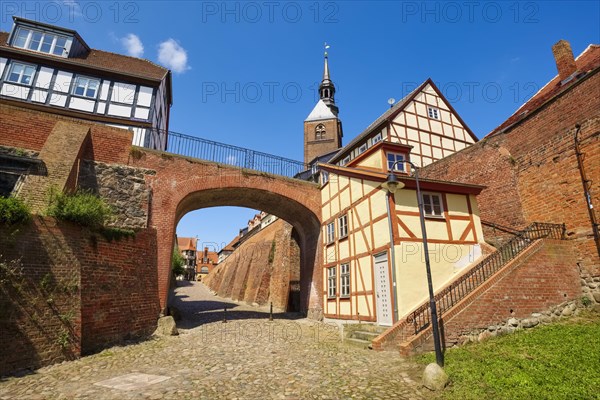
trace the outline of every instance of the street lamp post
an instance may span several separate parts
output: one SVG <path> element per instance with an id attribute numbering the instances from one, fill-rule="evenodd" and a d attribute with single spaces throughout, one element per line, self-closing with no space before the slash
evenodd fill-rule
<path id="1" fill-rule="evenodd" d="M 421 226 L 427 278 L 429 295 L 429 301 L 433 332 L 434 346 L 437 364 L 442 368 L 444 364 L 444 356 L 441 349 L 441 341 L 438 323 L 437 313 L 437 309 L 434 296 L 428 247 L 428 243 L 424 215 L 424 207 L 420 189 L 417 167 L 411 161 L 403 160 L 397 160 L 391 167 L 388 173 L 387 180 L 381 185 L 392 194 L 404 187 L 404 183 L 398 180 L 394 172 L 397 164 L 406 163 L 410 165 L 414 170 L 420 221 Z M 394 264 L 393 269 L 396 269 Z"/>

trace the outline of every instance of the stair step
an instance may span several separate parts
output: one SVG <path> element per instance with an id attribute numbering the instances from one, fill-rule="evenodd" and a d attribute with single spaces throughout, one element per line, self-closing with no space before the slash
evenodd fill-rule
<path id="1" fill-rule="evenodd" d="M 354 347 L 357 347 L 365 349 L 371 349 L 372 344 L 370 340 L 365 340 L 354 338 L 346 338 L 343 342 Z"/>
<path id="2" fill-rule="evenodd" d="M 349 338 L 361 339 L 362 340 L 371 341 L 380 335 L 381 334 L 376 332 L 360 331 L 354 331 L 350 334 Z"/>

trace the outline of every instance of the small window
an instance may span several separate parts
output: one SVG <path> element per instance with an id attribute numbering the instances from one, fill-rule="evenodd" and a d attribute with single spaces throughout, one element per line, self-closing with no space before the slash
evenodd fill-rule
<path id="1" fill-rule="evenodd" d="M 321 185 L 325 185 L 329 180 L 329 172 L 321 170 Z"/>
<path id="2" fill-rule="evenodd" d="M 373 137 L 371 141 L 372 145 L 374 145 L 382 140 L 382 134 L 380 131 L 378 134 Z"/>
<path id="3" fill-rule="evenodd" d="M 327 224 L 327 243 L 333 243 L 335 239 L 335 229 L 334 222 L 330 222 L 332 223 Z"/>
<path id="4" fill-rule="evenodd" d="M 345 158 L 341 160 L 340 164 L 341 166 L 345 166 L 350 160 L 350 156 L 346 156 Z"/>
<path id="5" fill-rule="evenodd" d="M 443 217 L 443 209 L 441 195 L 439 194 L 427 193 L 423 193 L 422 196 L 424 211 L 425 216 L 434 217 Z"/>
<path id="6" fill-rule="evenodd" d="M 200 273 L 204 274 L 208 274 L 209 272 L 209 271 L 208 267 L 205 266 L 201 267 L 200 272 Z"/>
<path id="7" fill-rule="evenodd" d="M 388 169 L 388 171 L 392 169 L 393 166 L 394 171 L 404 172 L 405 171 L 403 162 L 401 162 L 405 160 L 404 155 L 405 154 L 393 153 L 387 153 Z"/>
<path id="8" fill-rule="evenodd" d="M 35 71 L 35 67 L 31 65 L 24 64 L 15 62 L 11 64 L 11 67 L 7 77 L 7 81 L 27 85 L 31 85 Z"/>
<path id="9" fill-rule="evenodd" d="M 344 215 L 338 218 L 338 230 L 340 239 L 345 237 L 348 235 L 348 231 L 347 214 Z"/>
<path id="10" fill-rule="evenodd" d="M 358 154 L 360 154 L 364 153 L 367 149 L 367 144 L 365 143 L 360 146 L 358 150 Z"/>
<path id="11" fill-rule="evenodd" d="M 349 297 L 350 295 L 350 266 L 347 262 L 346 264 L 342 264 L 340 267 L 340 296 L 343 297 Z"/>
<path id="12" fill-rule="evenodd" d="M 77 77 L 73 90 L 73 94 L 76 95 L 91 98 L 96 98 L 96 97 L 100 83 L 98 79 L 89 78 L 79 76 L 81 77 Z"/>
<path id="13" fill-rule="evenodd" d="M 326 139 L 326 130 L 324 125 L 323 124 L 319 124 L 315 129 L 315 140 L 322 140 Z"/>
<path id="14" fill-rule="evenodd" d="M 428 114 L 430 118 L 435 119 L 440 119 L 439 114 L 439 110 L 436 108 L 432 107 L 428 107 Z"/>
<path id="15" fill-rule="evenodd" d="M 328 280 L 327 278 L 328 286 L 328 297 L 331 298 L 335 298 L 336 296 L 336 267 L 329 267 L 331 268 L 327 268 L 327 274 Z"/>
<path id="16" fill-rule="evenodd" d="M 17 31 L 13 44 L 16 47 L 28 49 L 33 51 L 56 55 L 63 56 L 65 52 L 68 38 L 66 37 L 51 33 L 20 27 Z"/>

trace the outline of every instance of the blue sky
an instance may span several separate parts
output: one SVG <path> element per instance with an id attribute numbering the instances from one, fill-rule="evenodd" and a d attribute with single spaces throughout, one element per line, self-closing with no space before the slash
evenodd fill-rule
<path id="1" fill-rule="evenodd" d="M 345 1 L 230 1 L 153 1 L 93 2 L 68 0 L 51 2 L 3 1 L 0 6 L 0 29 L 11 30 L 13 14 L 76 29 L 91 47 L 114 52 L 135 55 L 157 62 L 166 60 L 174 73 L 173 85 L 174 101 L 169 129 L 176 131 L 299 160 L 303 159 L 303 122 L 316 102 L 316 91 L 322 72 L 324 41 L 329 44 L 331 76 L 337 88 L 336 99 L 343 124 L 346 144 L 387 109 L 390 96 L 398 100 L 430 76 L 479 138 L 503 121 L 557 73 L 550 47 L 560 39 L 569 40 L 576 56 L 591 43 L 600 43 L 600 7 L 598 1 L 497 2 Z M 247 209 L 214 208 L 196 211 L 185 216 L 178 228 L 179 236 L 198 236 L 201 243 L 227 243 L 255 212 Z"/>

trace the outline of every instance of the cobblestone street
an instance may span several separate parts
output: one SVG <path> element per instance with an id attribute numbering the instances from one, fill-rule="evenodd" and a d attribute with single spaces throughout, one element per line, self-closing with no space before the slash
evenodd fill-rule
<path id="1" fill-rule="evenodd" d="M 302 319 L 293 319 L 294 315 L 276 314 L 273 322 L 268 321 L 268 309 L 237 304 L 214 296 L 200 283 L 178 282 L 173 303 L 181 310 L 182 320 L 178 322 L 179 336 L 155 338 L 140 343 L 114 347 L 81 359 L 40 369 L 28 375 L 0 379 L 0 399 L 257 399 L 421 399 L 430 397 L 431 393 L 421 387 L 420 380 L 422 369 L 401 358 L 395 353 L 381 353 L 347 346 L 341 343 L 339 332 L 335 326 Z M 228 323 L 223 324 L 225 306 Z"/>

